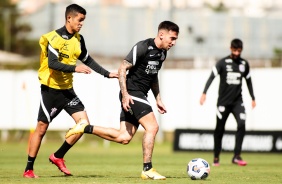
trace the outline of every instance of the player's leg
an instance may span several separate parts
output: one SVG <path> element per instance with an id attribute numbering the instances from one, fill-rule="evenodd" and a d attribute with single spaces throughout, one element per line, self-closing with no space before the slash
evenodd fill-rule
<path id="1" fill-rule="evenodd" d="M 232 163 L 237 164 L 241 166 L 243 166 L 247 165 L 247 162 L 242 159 L 241 154 L 242 147 L 243 141 L 245 134 L 246 130 L 245 125 L 246 117 L 245 108 L 243 102 L 238 102 L 233 108 L 232 112 L 235 118 L 237 123 L 237 127 L 234 151 L 234 156 L 232 159 Z"/>
<path id="2" fill-rule="evenodd" d="M 123 121 L 121 121 L 120 124 L 120 129 L 108 128 L 103 127 L 99 126 L 95 126 L 94 125 L 92 134 L 96 135 L 104 139 L 118 143 L 123 144 L 127 144 L 130 142 L 137 130 L 137 127 L 130 123 Z"/>
<path id="3" fill-rule="evenodd" d="M 217 109 L 216 123 L 216 127 L 214 133 L 214 158 L 213 165 L 215 166 L 219 166 L 219 156 L 222 149 L 222 141 L 223 135 L 225 131 L 225 127 L 226 121 L 228 117 L 230 112 L 228 108 L 224 106 L 218 106 Z"/>
<path id="4" fill-rule="evenodd" d="M 24 172 L 23 176 L 27 178 L 33 178 L 37 177 L 33 172 L 33 166 L 43 138 L 48 128 L 49 124 L 61 111 L 65 103 L 60 100 L 61 96 L 52 89 L 52 90 L 46 86 L 42 85 L 41 86 L 41 97 L 39 110 L 38 117 L 38 122 L 34 133 L 30 141 L 27 165 Z M 55 111 L 53 110 L 56 109 Z"/>
<path id="5" fill-rule="evenodd" d="M 80 100 L 75 93 L 73 89 L 69 89 L 67 90 L 63 90 L 61 93 L 62 97 L 60 97 L 64 104 L 64 109 L 74 120 L 76 124 L 80 119 L 85 119 L 88 124 L 88 119 L 87 115 L 85 111 L 84 112 L 85 108 L 83 104 Z M 76 134 L 66 139 L 58 150 L 54 153 L 50 155 L 49 160 L 49 161 L 57 166 L 59 170 L 63 172 L 66 175 L 71 175 L 70 171 L 66 168 L 64 159 L 63 159 L 65 155 L 71 148 L 80 138 L 83 134 Z"/>
<path id="6" fill-rule="evenodd" d="M 141 174 L 141 178 L 144 179 L 164 180 L 166 179 L 166 177 L 161 175 L 160 174 L 156 172 L 152 165 L 152 159 L 154 147 L 155 139 L 157 133 L 159 129 L 159 127 L 157 121 L 153 112 L 151 112 L 139 119 L 139 123 L 143 126 L 144 130 L 143 141 L 142 139 L 143 157 L 143 170 Z"/>
<path id="7" fill-rule="evenodd" d="M 27 163 L 23 176 L 27 178 L 38 178 L 38 176 L 34 174 L 33 169 L 34 171 L 34 163 L 40 147 L 41 145 L 42 140 L 48 128 L 49 124 L 47 123 L 43 123 L 42 121 L 38 121 L 36 128 L 33 134 L 29 144 L 28 155 L 28 159 Z"/>

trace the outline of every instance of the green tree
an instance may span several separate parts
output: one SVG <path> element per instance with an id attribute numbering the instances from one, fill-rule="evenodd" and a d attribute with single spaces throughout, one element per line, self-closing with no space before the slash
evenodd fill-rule
<path id="1" fill-rule="evenodd" d="M 26 55 L 34 55 L 36 51 L 36 45 L 35 41 L 33 41 L 27 40 L 25 35 L 31 31 L 32 29 L 30 25 L 26 24 L 20 24 L 18 21 L 19 16 L 20 18 L 20 14 L 17 9 L 16 4 L 11 3 L 11 0 L 1 0 L 0 3 L 0 50 L 4 50 L 13 52 Z"/>

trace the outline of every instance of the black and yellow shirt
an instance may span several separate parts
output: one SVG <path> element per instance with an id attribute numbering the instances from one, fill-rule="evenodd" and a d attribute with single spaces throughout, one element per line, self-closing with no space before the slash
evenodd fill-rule
<path id="1" fill-rule="evenodd" d="M 78 32 L 72 35 L 68 33 L 65 27 L 50 32 L 41 36 L 39 43 L 41 48 L 40 65 L 38 72 L 39 79 L 40 83 L 54 89 L 69 89 L 73 87 L 73 73 L 75 70 L 77 60 L 81 60 L 85 64 L 98 73 L 106 77 L 109 77 L 109 72 L 102 67 L 93 59 L 89 55 L 86 49 L 83 37 Z"/>

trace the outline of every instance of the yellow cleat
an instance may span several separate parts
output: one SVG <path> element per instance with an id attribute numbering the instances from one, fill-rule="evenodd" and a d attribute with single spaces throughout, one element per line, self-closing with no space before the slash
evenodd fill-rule
<path id="1" fill-rule="evenodd" d="M 149 169 L 151 170 L 146 171 L 142 171 L 141 176 L 142 179 L 146 179 L 161 180 L 166 180 L 166 177 L 161 175 L 153 168 Z"/>
<path id="2" fill-rule="evenodd" d="M 78 123 L 72 128 L 69 129 L 66 134 L 65 137 L 66 138 L 70 137 L 72 135 L 76 134 L 80 134 L 84 133 L 84 128 L 88 125 L 88 121 L 85 119 L 80 119 Z"/>

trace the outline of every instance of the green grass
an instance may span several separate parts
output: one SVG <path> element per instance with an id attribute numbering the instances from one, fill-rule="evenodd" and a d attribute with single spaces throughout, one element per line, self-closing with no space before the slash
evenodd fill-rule
<path id="1" fill-rule="evenodd" d="M 42 145 L 35 164 L 35 173 L 41 177 L 37 179 L 28 179 L 21 177 L 26 164 L 27 156 L 26 150 L 27 146 L 26 140 L 15 142 L 0 143 L 0 183 L 3 184 L 9 183 L 14 184 L 33 183 L 54 184 L 75 183 L 102 184 L 120 184 L 149 183 L 182 184 L 190 183 L 201 184 L 238 184 L 249 183 L 254 184 L 259 183 L 263 184 L 267 183 L 272 184 L 282 183 L 282 157 L 281 153 L 277 154 L 263 153 L 243 153 L 242 157 L 248 161 L 248 166 L 241 167 L 231 164 L 232 153 L 228 152 L 223 152 L 221 156 L 221 163 L 220 167 L 211 167 L 211 172 L 209 177 L 205 180 L 192 180 L 187 176 L 186 169 L 187 163 L 193 158 L 200 157 L 205 159 L 211 164 L 213 156 L 212 152 L 172 152 L 172 144 L 167 143 L 161 144 L 156 144 L 153 159 L 154 166 L 159 172 L 168 178 L 164 181 L 140 180 L 140 175 L 142 168 L 142 149 L 139 141 L 134 141 L 128 145 L 120 145 L 112 142 L 108 148 L 103 147 L 103 142 L 99 139 L 88 140 L 76 144 L 65 157 L 67 167 L 71 171 L 74 176 L 69 177 L 65 177 L 54 165 L 50 164 L 48 159 L 49 155 L 58 149 L 62 142 L 60 138 L 56 141 L 53 139 L 47 141 Z M 93 136 L 87 135 L 89 139 Z"/>

